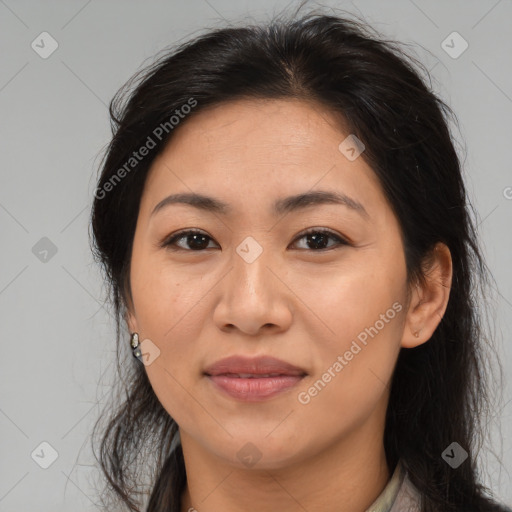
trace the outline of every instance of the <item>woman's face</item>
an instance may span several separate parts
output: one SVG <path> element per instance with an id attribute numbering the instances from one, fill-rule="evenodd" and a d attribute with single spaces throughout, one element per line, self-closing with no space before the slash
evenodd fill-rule
<path id="1" fill-rule="evenodd" d="M 183 443 L 235 465 L 247 465 L 258 459 L 259 467 L 276 468 L 295 463 L 342 442 L 356 450 L 355 436 L 378 438 L 382 435 L 390 380 L 401 344 L 413 334 L 404 329 L 408 306 L 404 251 L 397 221 L 371 168 L 356 154 L 361 148 L 348 140 L 339 146 L 350 134 L 341 132 L 336 120 L 320 106 L 296 100 L 241 100 L 212 108 L 182 122 L 168 145 L 152 166 L 143 193 L 134 240 L 130 274 L 133 302 L 128 319 L 130 329 L 144 341 L 148 377 L 160 402 L 179 425 Z M 234 355 L 249 358 L 266 356 L 280 359 L 298 369 L 295 373 L 276 367 L 282 377 L 257 377 L 255 368 L 251 378 L 210 376 L 205 373 L 215 362 Z M 196 194 L 212 198 L 194 203 L 170 202 L 154 210 L 161 201 L 173 194 Z M 200 231 L 200 236 L 184 236 L 165 246 L 171 235 L 188 230 Z M 302 195 L 317 194 L 302 200 L 292 199 Z M 218 368 L 220 374 L 231 368 Z"/>

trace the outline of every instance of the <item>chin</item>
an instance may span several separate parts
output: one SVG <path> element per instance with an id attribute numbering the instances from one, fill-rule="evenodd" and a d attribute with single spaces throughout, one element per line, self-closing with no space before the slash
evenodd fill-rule
<path id="1" fill-rule="evenodd" d="M 254 431 L 254 435 L 240 436 L 238 435 L 221 444 L 214 442 L 210 445 L 210 449 L 230 464 L 240 469 L 261 470 L 274 470 L 287 467 L 297 462 L 303 458 L 308 450 L 305 450 L 292 439 L 293 435 L 288 435 L 284 431 L 282 436 L 276 436 L 271 439 L 267 436 L 267 430 L 262 431 Z"/>

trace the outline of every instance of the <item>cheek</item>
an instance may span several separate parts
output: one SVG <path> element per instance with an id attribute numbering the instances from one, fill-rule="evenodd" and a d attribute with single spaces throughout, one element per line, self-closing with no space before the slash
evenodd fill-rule
<path id="1" fill-rule="evenodd" d="M 186 413 L 190 408 L 191 395 L 186 391 L 192 389 L 193 382 L 198 376 L 198 362 L 201 356 L 196 340 L 200 340 L 207 306 L 205 293 L 213 284 L 207 284 L 200 273 L 185 272 L 169 265 L 157 257 L 135 252 L 132 259 L 131 282 L 132 292 L 139 330 L 142 338 L 149 338 L 159 349 L 159 356 L 146 369 L 148 376 L 156 395 L 166 410 L 174 417 L 174 412 Z"/>
<path id="2" fill-rule="evenodd" d="M 304 322 L 312 340 L 317 339 L 315 346 L 321 349 L 340 351 L 348 349 L 351 341 L 361 333 L 363 339 L 365 329 L 369 329 L 377 323 L 377 331 L 390 331 L 390 324 L 399 324 L 396 319 L 402 317 L 404 294 L 403 282 L 405 278 L 400 268 L 387 269 L 382 265 L 380 266 L 357 256 L 337 267 L 320 272 L 303 272 L 287 275 L 287 279 L 296 296 L 301 299 L 297 307 L 304 313 L 296 315 L 299 322 Z"/>
<path id="3" fill-rule="evenodd" d="M 404 318 L 403 291 L 399 277 L 390 278 L 384 270 L 374 270 L 370 267 L 358 268 L 354 267 L 349 271 L 331 275 L 323 281 L 315 276 L 315 286 L 310 287 L 307 296 L 319 318 L 308 314 L 309 321 L 308 328 L 309 338 L 316 341 L 314 345 L 314 373 L 300 390 L 303 394 L 297 402 L 304 405 L 311 421 L 326 421 L 320 410 L 331 409 L 337 413 L 337 418 L 349 418 L 353 421 L 363 417 L 373 409 L 386 391 L 399 351 Z M 301 293 L 307 292 L 305 287 Z"/>
<path id="4" fill-rule="evenodd" d="M 303 416 L 304 424 L 308 426 L 308 431 L 327 438 L 341 433 L 345 434 L 361 427 L 377 409 L 384 413 L 392 373 L 399 350 L 399 322 L 396 317 L 375 334 L 373 324 L 367 331 L 363 329 L 359 332 L 359 336 L 343 337 L 338 340 L 337 349 L 323 350 L 317 372 L 309 378 L 299 390 L 296 398 L 298 411 Z"/>
<path id="5" fill-rule="evenodd" d="M 131 283 L 135 309 L 139 327 L 144 335 L 165 344 L 186 325 L 190 324 L 190 316 L 198 315 L 195 309 L 199 304 L 205 292 L 205 287 L 200 274 L 195 275 L 190 272 L 171 266 L 159 257 L 141 254 L 140 258 L 134 257 L 132 263 Z"/>
<path id="6" fill-rule="evenodd" d="M 160 354 L 151 365 L 146 366 L 146 371 L 153 389 L 159 401 L 172 418 L 179 424 L 187 425 L 197 421 L 204 413 L 195 395 L 195 388 L 197 381 L 201 377 L 198 362 L 201 355 L 198 351 L 198 344 L 193 341 L 200 338 L 201 320 L 197 318 L 199 305 L 187 315 L 187 311 L 167 309 L 163 307 L 146 318 L 149 332 L 154 333 L 153 337 L 159 346 Z"/>

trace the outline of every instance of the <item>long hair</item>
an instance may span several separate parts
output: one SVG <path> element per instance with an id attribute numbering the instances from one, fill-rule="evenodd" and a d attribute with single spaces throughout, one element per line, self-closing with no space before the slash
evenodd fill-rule
<path id="1" fill-rule="evenodd" d="M 463 180 L 461 166 L 449 128 L 450 118 L 457 119 L 451 108 L 433 92 L 421 75 L 430 76 L 424 66 L 396 42 L 387 40 L 360 20 L 311 12 L 300 18 L 285 19 L 277 16 L 267 23 L 214 29 L 174 48 L 164 50 L 154 62 L 137 73 L 117 92 L 110 105 L 112 137 L 103 159 L 91 216 L 93 253 L 103 269 L 115 313 L 119 378 L 113 400 L 95 426 L 94 435 L 101 435 L 96 455 L 107 481 L 107 491 L 118 507 L 137 512 L 146 498 L 148 512 L 179 511 L 186 475 L 181 445 L 177 442 L 178 426 L 158 401 L 143 368 L 129 353 L 124 314 L 131 298 L 129 280 L 130 258 L 141 195 L 149 168 L 179 126 L 208 107 L 243 98 L 295 98 L 324 105 L 340 119 L 340 129 L 356 135 L 366 147 L 361 156 L 374 171 L 399 222 L 404 246 L 409 284 L 425 278 L 426 264 L 437 241 L 445 243 L 451 251 L 453 266 L 452 286 L 446 313 L 429 341 L 413 349 L 401 349 L 393 376 L 384 435 L 387 463 L 393 468 L 400 458 L 411 480 L 423 496 L 422 512 L 477 512 L 492 509 L 488 490 L 480 483 L 476 457 L 486 434 L 486 413 L 493 397 L 485 367 L 492 349 L 484 328 L 482 300 L 490 287 L 490 274 L 479 247 L 477 228 Z M 440 455 L 454 440 L 468 452 L 468 459 L 454 471 Z M 150 137 L 153 146 L 148 155 L 134 163 L 132 152 L 146 144 Z M 182 113 L 176 127 L 170 117 Z"/>

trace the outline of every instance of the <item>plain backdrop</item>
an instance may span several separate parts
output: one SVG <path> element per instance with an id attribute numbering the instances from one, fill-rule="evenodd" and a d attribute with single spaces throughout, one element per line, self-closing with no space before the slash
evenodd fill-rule
<path id="1" fill-rule="evenodd" d="M 110 133 L 107 105 L 118 88 L 158 50 L 203 32 L 207 28 L 240 22 L 265 20 L 290 3 L 275 0 L 106 1 L 28 1 L 0 0 L 0 221 L 2 249 L 0 253 L 1 370 L 0 417 L 0 512 L 36 511 L 48 512 L 97 510 L 94 481 L 97 475 L 89 449 L 90 430 L 109 389 L 106 383 L 114 365 L 114 324 L 103 302 L 105 290 L 89 249 L 88 223 L 98 165 Z M 469 194 L 480 219 L 479 227 L 487 261 L 498 284 L 496 310 L 496 341 L 505 373 L 502 406 L 496 413 L 503 438 L 494 429 L 493 448 L 505 465 L 501 469 L 493 455 L 481 457 L 485 480 L 502 500 L 512 505 L 512 319 L 512 273 L 511 269 L 512 179 L 510 153 L 512 138 L 512 0 L 364 0 L 349 2 L 323 2 L 362 16 L 384 35 L 412 45 L 412 50 L 432 72 L 434 90 L 452 106 L 462 127 L 455 135 L 468 150 L 463 160 Z"/>

